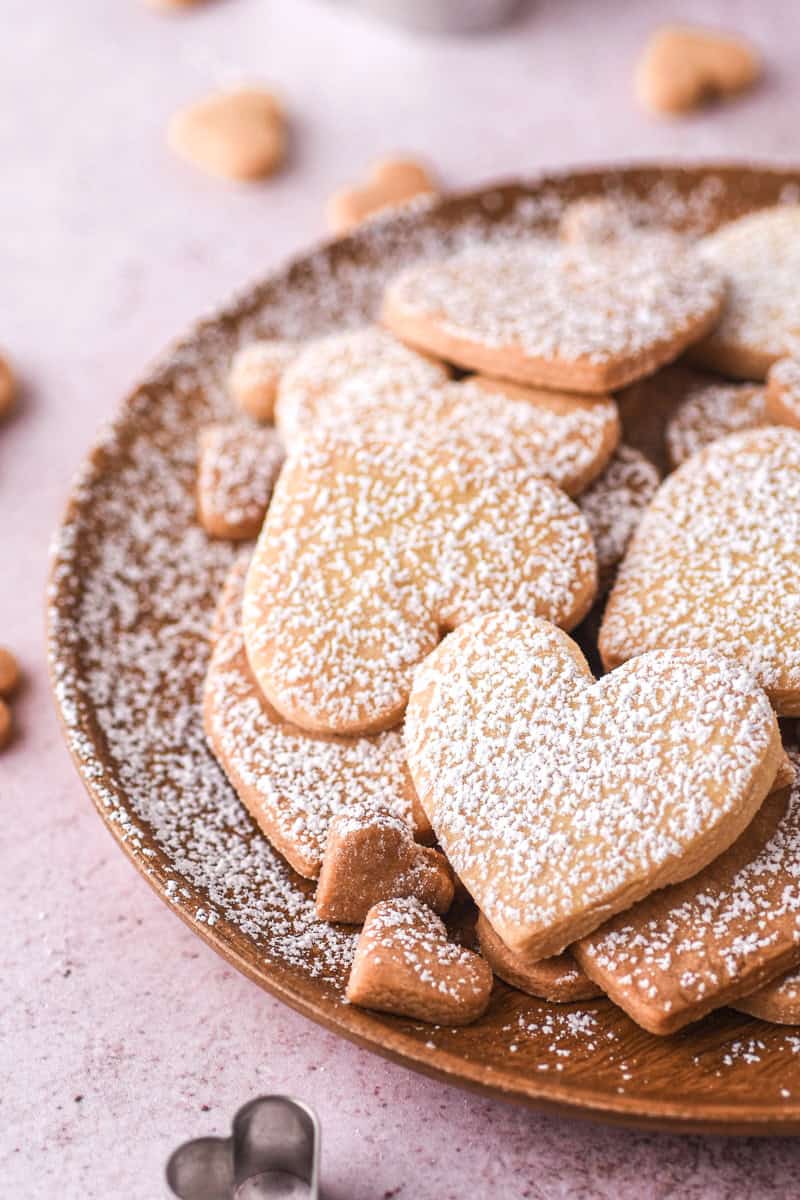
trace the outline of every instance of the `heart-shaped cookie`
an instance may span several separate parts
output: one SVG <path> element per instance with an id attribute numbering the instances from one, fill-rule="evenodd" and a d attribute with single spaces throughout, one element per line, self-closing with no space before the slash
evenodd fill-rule
<path id="1" fill-rule="evenodd" d="M 382 901 L 369 911 L 359 938 L 346 992 L 347 1000 L 357 1005 L 437 1024 L 464 1025 L 476 1020 L 488 1007 L 493 981 L 492 970 L 481 956 L 449 940 L 445 926 L 439 917 L 415 898 Z"/>
<path id="2" fill-rule="evenodd" d="M 425 167 L 414 159 L 384 159 L 372 165 L 366 183 L 340 189 L 331 196 L 327 205 L 327 221 L 330 231 L 339 234 L 347 232 L 371 216 L 388 208 L 405 204 L 420 195 L 433 194 L 436 189 L 434 182 Z"/>
<path id="3" fill-rule="evenodd" d="M 403 271 L 389 285 L 384 296 L 383 321 L 401 340 L 462 367 L 529 385 L 596 394 L 613 390 L 651 373 L 709 331 L 717 319 L 725 293 L 722 277 L 688 248 L 681 250 L 672 239 L 641 238 L 632 254 L 627 244 L 565 244 L 539 237 L 528 240 L 478 244 L 439 262 L 422 262 Z"/>
<path id="4" fill-rule="evenodd" d="M 656 466 L 637 450 L 622 443 L 617 448 L 604 470 L 578 498 L 578 504 L 587 519 L 594 539 L 597 558 L 599 594 L 604 594 L 612 584 L 617 567 L 644 512 L 658 489 L 660 479 Z"/>
<path id="5" fill-rule="evenodd" d="M 198 520 L 210 536 L 235 540 L 254 538 L 260 530 L 273 488 L 285 457 L 282 443 L 274 429 L 257 429 L 247 425 L 219 423 L 201 428 L 198 438 L 199 453 L 197 487 Z"/>
<path id="6" fill-rule="evenodd" d="M 415 666 L 435 647 L 443 634 L 478 613 L 506 606 L 533 612 L 570 629 L 589 610 L 596 588 L 595 550 L 586 520 L 565 494 L 548 481 L 492 448 L 368 442 L 337 437 L 324 431 L 303 441 L 281 473 L 247 577 L 243 622 L 249 663 L 264 695 L 286 718 L 307 729 L 349 734 L 391 727 L 403 716 Z"/>
<path id="7" fill-rule="evenodd" d="M 760 59 L 753 46 L 741 37 L 691 26 L 667 26 L 655 32 L 648 41 L 637 66 L 635 80 L 637 94 L 642 104 L 657 113 L 678 113 L 695 108 L 710 100 L 730 96 L 751 86 L 760 75 L 761 69 Z"/>
<path id="8" fill-rule="evenodd" d="M 600 635 L 600 652 L 607 669 L 647 650 L 672 646 L 710 648 L 742 661 L 764 687 L 780 715 L 800 715 L 800 659 L 797 652 L 800 621 L 800 577 L 797 546 L 800 541 L 800 432 L 785 427 L 767 427 L 733 435 L 711 445 L 684 465 L 663 484 L 638 527 L 620 570 L 605 612 Z"/>
<path id="9" fill-rule="evenodd" d="M 764 388 L 756 385 L 728 383 L 708 380 L 689 392 L 667 423 L 665 434 L 666 448 L 671 468 L 677 467 L 711 443 L 732 433 L 759 427 L 769 423 L 766 411 Z"/>
<path id="10" fill-rule="evenodd" d="M 769 417 L 777 423 L 800 428 L 800 354 L 796 357 L 787 357 L 779 360 L 769 371 L 767 385 L 766 406 Z"/>
<path id="11" fill-rule="evenodd" d="M 281 106 L 271 93 L 259 88 L 247 88 L 228 92 L 216 93 L 175 113 L 170 121 L 167 135 L 168 143 L 175 152 L 207 173 L 227 179 L 250 180 L 262 178 L 274 172 L 284 160 L 286 144 L 286 122 Z"/>
<path id="12" fill-rule="evenodd" d="M 531 960 L 557 954 L 577 938 L 656 889 L 691 876 L 727 848 L 749 822 L 769 790 L 783 757 L 777 722 L 764 693 L 739 664 L 705 651 L 667 651 L 643 655 L 596 682 L 576 644 L 564 633 L 541 619 L 507 611 L 477 618 L 451 634 L 417 671 L 406 719 L 407 758 L 418 797 L 453 868 L 508 949 Z"/>
<path id="13" fill-rule="evenodd" d="M 241 410 L 258 422 L 269 423 L 273 421 L 279 382 L 283 374 L 302 350 L 299 343 L 281 339 L 263 339 L 242 345 L 233 357 L 228 377 L 228 389 L 232 399 Z"/>
<path id="14" fill-rule="evenodd" d="M 372 906 L 384 900 L 413 896 L 439 914 L 447 912 L 453 902 L 454 886 L 452 873 L 443 855 L 436 850 L 415 843 L 408 822 L 389 811 L 371 805 L 365 808 L 355 806 L 335 817 L 330 825 L 315 900 L 317 914 L 321 919 L 351 924 L 362 924 Z"/>
<path id="15" fill-rule="evenodd" d="M 569 950 L 552 957 L 531 962 L 512 953 L 503 943 L 484 916 L 480 913 L 476 926 L 481 953 L 490 965 L 495 975 L 510 985 L 528 994 L 556 1003 L 565 1003 L 602 996 L 602 989 L 591 980 L 578 965 Z"/>

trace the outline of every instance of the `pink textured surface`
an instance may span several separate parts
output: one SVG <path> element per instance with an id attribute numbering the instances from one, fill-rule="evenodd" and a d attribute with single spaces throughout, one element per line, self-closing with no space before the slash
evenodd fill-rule
<path id="1" fill-rule="evenodd" d="M 96 428 L 148 360 L 195 316 L 320 235 L 323 200 L 333 187 L 358 176 L 370 159 L 397 148 L 427 154 L 450 187 L 542 167 L 646 157 L 798 159 L 800 25 L 793 5 L 774 0 L 682 3 L 678 14 L 747 31 L 764 50 L 770 75 L 758 92 L 736 104 L 684 122 L 657 123 L 638 112 L 630 100 L 630 66 L 645 31 L 676 11 L 665 3 L 561 0 L 534 3 L 510 30 L 477 40 L 417 40 L 319 0 L 223 0 L 171 18 L 154 13 L 139 0 L 4 1 L 0 70 L 0 137 L 4 168 L 0 197 L 1 339 L 26 381 L 20 412 L 0 430 L 0 532 L 5 570 L 0 589 L 0 641 L 14 647 L 26 670 L 27 684 L 15 707 L 19 736 L 0 762 L 4 949 L 0 1023 L 0 1190 L 4 1196 L 150 1199 L 166 1194 L 160 1176 L 168 1153 L 182 1138 L 226 1130 L 235 1107 L 261 1091 L 290 1090 L 317 1106 L 323 1123 L 323 1177 L 328 1200 L 403 1197 L 720 1197 L 795 1195 L 800 1153 L 793 1142 L 735 1141 L 640 1134 L 562 1121 L 473 1097 L 411 1074 L 336 1039 L 281 1006 L 219 961 L 150 892 L 103 830 L 66 755 L 47 693 L 41 617 L 47 546 L 71 477 Z M 219 83 L 263 78 L 277 88 L 293 116 L 293 159 L 284 174 L 265 187 L 226 187 L 173 160 L 163 146 L 164 121 L 174 107 Z"/>

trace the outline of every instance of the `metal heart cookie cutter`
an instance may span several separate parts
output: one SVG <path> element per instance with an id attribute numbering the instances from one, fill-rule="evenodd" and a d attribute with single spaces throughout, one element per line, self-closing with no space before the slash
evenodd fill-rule
<path id="1" fill-rule="evenodd" d="M 173 1194 L 183 1200 L 319 1200 L 320 1127 L 316 1114 L 309 1106 L 288 1096 L 269 1095 L 256 1098 L 237 1111 L 233 1119 L 231 1136 L 227 1138 L 205 1137 L 186 1142 L 174 1151 L 166 1165 L 166 1180 Z"/>

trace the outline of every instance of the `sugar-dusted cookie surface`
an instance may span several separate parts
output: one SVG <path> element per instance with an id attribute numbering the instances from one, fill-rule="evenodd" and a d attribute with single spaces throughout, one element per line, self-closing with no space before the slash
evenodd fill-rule
<path id="1" fill-rule="evenodd" d="M 602 995 L 602 990 L 584 973 L 568 950 L 556 956 L 531 962 L 512 953 L 503 943 L 484 916 L 480 913 L 476 927 L 481 952 L 497 976 L 512 986 L 528 994 L 556 1003 L 567 1003 Z"/>
<path id="2" fill-rule="evenodd" d="M 771 419 L 778 423 L 800 428 L 800 354 L 796 357 L 789 357 L 781 359 L 772 366 L 768 374 L 766 404 L 767 413 Z"/>
<path id="3" fill-rule="evenodd" d="M 240 628 L 241 603 L 247 559 L 234 565 L 220 602 L 212 638 L 212 653 L 204 688 L 204 723 L 209 745 L 239 796 L 271 843 L 280 851 L 298 873 L 312 879 L 319 874 L 330 824 L 335 817 L 354 808 L 393 812 L 424 836 L 430 829 L 419 810 L 405 764 L 402 733 L 395 729 L 371 738 L 347 739 L 310 735 L 286 722 L 262 697 L 249 670 Z"/>
<path id="4" fill-rule="evenodd" d="M 616 569 L 643 514 L 656 492 L 660 482 L 659 474 L 654 464 L 640 452 L 625 444 L 620 444 L 605 469 L 579 497 L 578 504 L 587 520 L 594 539 L 597 558 L 599 592 L 604 593 L 612 584 Z"/>
<path id="5" fill-rule="evenodd" d="M 760 427 L 768 423 L 765 400 L 765 389 L 761 386 L 706 380 L 691 388 L 667 423 L 665 438 L 667 453 L 672 468 L 679 466 L 711 442 L 738 431 Z"/>
<path id="6" fill-rule="evenodd" d="M 711 648 L 741 661 L 763 685 L 780 716 L 800 714 L 800 659 L 798 649 L 800 594 L 797 548 L 800 537 L 800 431 L 775 426 L 734 434 L 713 444 L 685 464 L 663 484 L 638 527 L 619 572 L 605 612 L 600 637 L 600 651 L 607 669 L 649 649 L 673 646 Z"/>
<path id="7" fill-rule="evenodd" d="M 419 800 L 450 863 L 506 946 L 531 961 L 560 953 L 569 944 L 656 889 L 691 876 L 728 847 L 751 820 L 771 786 L 782 758 L 779 727 L 765 695 L 740 665 L 707 651 L 650 652 L 595 682 L 578 646 L 563 632 L 538 618 L 507 611 L 477 618 L 450 635 L 417 670 L 406 719 L 407 758 Z"/>
<path id="8" fill-rule="evenodd" d="M 289 447 L 303 434 L 312 428 L 320 411 L 329 413 L 331 422 L 335 421 L 338 395 L 344 387 L 376 403 L 397 397 L 398 393 L 424 393 L 449 379 L 450 373 L 446 366 L 407 347 L 390 333 L 377 326 L 368 326 L 359 329 L 333 334 L 309 343 L 284 373 L 279 383 L 275 417 L 278 429 Z M 349 420 L 346 403 L 341 414 L 345 421 Z"/>
<path id="9" fill-rule="evenodd" d="M 578 942 L 573 951 L 587 974 L 638 1023 L 654 1034 L 669 1034 L 749 992 L 800 962 L 800 787 L 795 784 L 791 790 L 771 793 L 746 830 L 728 850 L 695 877 L 656 893 Z"/>
<path id="10" fill-rule="evenodd" d="M 595 551 L 588 524 L 576 506 L 553 484 L 504 456 L 469 447 L 354 441 L 323 432 L 304 441 L 281 473 L 248 574 L 243 623 L 249 661 L 263 694 L 284 716 L 305 728 L 347 733 L 389 728 L 403 716 L 415 667 L 436 645 L 443 634 L 478 613 L 508 606 L 541 615 L 568 628 L 578 623 L 591 605 L 596 589 Z"/>
<path id="11" fill-rule="evenodd" d="M 721 31 L 692 26 L 670 25 L 656 30 L 649 38 L 636 66 L 635 79 L 636 94 L 643 106 L 656 113 L 677 114 L 691 110 L 711 101 L 729 97 L 750 87 L 761 75 L 761 60 L 753 45 L 742 37 Z"/>
<path id="12" fill-rule="evenodd" d="M 724 274 L 727 282 L 726 298 L 719 322 L 707 338 L 693 348 L 692 357 L 704 365 L 737 378 L 763 380 L 772 364 L 790 351 L 792 339 L 800 329 L 800 290 L 797 282 L 800 277 L 800 204 L 764 209 L 727 224 L 701 241 L 698 251 L 711 268 Z"/>
<path id="13" fill-rule="evenodd" d="M 466 368 L 528 384 L 596 394 L 625 385 L 656 370 L 710 330 L 719 315 L 724 292 L 722 277 L 693 253 L 657 239 L 641 239 L 634 254 L 625 245 L 565 244 L 541 238 L 520 241 L 491 243 L 461 251 L 447 260 L 412 265 L 390 282 L 384 297 L 383 322 L 406 342 Z"/>
<path id="14" fill-rule="evenodd" d="M 273 421 L 279 381 L 284 372 L 301 351 L 298 343 L 280 339 L 262 339 L 244 345 L 237 351 L 232 360 L 228 380 L 229 392 L 236 405 L 256 421 L 269 423 Z"/>
<path id="15" fill-rule="evenodd" d="M 208 425 L 201 430 L 198 437 L 199 450 L 197 486 L 198 519 L 208 534 L 214 537 L 241 540 L 255 537 L 260 530 L 273 488 L 285 458 L 282 442 L 273 429 L 261 429 L 233 423 Z"/>
<path id="16" fill-rule="evenodd" d="M 490 448 L 493 453 L 513 456 L 572 495 L 580 493 L 604 469 L 619 439 L 619 422 L 616 405 L 610 397 L 588 399 L 575 394 L 528 388 L 482 376 L 471 376 L 459 382 L 448 382 L 435 387 L 385 389 L 375 394 L 369 376 L 344 381 L 337 390 L 327 389 L 305 405 L 303 417 L 312 429 L 347 430 L 354 436 L 403 442 L 412 438 L 432 445 L 435 441 L 446 447 L 455 441 Z"/>
<path id="17" fill-rule="evenodd" d="M 380 901 L 412 896 L 439 914 L 447 912 L 453 902 L 454 892 L 453 874 L 440 851 L 416 844 L 407 820 L 373 804 L 368 807 L 354 806 L 334 817 L 330 824 L 315 899 L 316 912 L 324 920 L 361 925 L 372 907 Z"/>
<path id="18" fill-rule="evenodd" d="M 671 468 L 666 446 L 666 431 L 668 424 L 683 402 L 696 389 L 705 386 L 715 378 L 708 374 L 681 366 L 669 366 L 617 393 L 616 398 L 622 429 L 622 440 L 639 451 L 655 465 L 663 478 Z"/>
<path id="19" fill-rule="evenodd" d="M 381 902 L 370 910 L 359 938 L 346 992 L 349 1002 L 362 1006 L 437 1024 L 462 1025 L 477 1020 L 488 1007 L 493 981 L 491 968 L 480 955 L 450 941 L 442 920 L 418 900 L 406 898 Z"/>
<path id="20" fill-rule="evenodd" d="M 749 995 L 737 998 L 729 1007 L 771 1023 L 793 1025 L 800 1025 L 800 968 L 795 968 L 785 974 L 774 979 Z"/>

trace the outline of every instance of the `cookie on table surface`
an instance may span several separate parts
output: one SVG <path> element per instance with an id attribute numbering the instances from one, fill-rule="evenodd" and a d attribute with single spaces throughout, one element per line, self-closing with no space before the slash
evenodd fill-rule
<path id="1" fill-rule="evenodd" d="M 732 377 L 758 381 L 764 380 L 770 367 L 789 352 L 800 328 L 800 204 L 763 209 L 725 225 L 700 241 L 698 251 L 710 269 L 723 274 L 726 280 L 726 297 L 719 321 L 709 336 L 692 348 L 692 358 L 699 363 Z"/>
<path id="2" fill-rule="evenodd" d="M 202 428 L 198 436 L 199 450 L 197 488 L 198 520 L 211 537 L 239 540 L 254 538 L 260 530 L 273 488 L 285 458 L 282 442 L 274 430 L 254 428 L 246 425 L 220 423 Z"/>
<path id="3" fill-rule="evenodd" d="M 300 353 L 300 344 L 282 339 L 261 339 L 243 345 L 233 357 L 228 378 L 228 387 L 232 398 L 237 406 L 250 417 L 259 422 L 269 423 L 273 421 L 280 377 Z"/>
<path id="4" fill-rule="evenodd" d="M 422 195 L 434 195 L 437 189 L 431 174 L 419 161 L 408 158 L 386 158 L 373 164 L 364 183 L 345 187 L 332 194 L 326 206 L 327 227 L 335 234 L 347 233 L 367 219 L 390 208 L 401 206 Z"/>
<path id="5" fill-rule="evenodd" d="M 800 535 L 800 432 L 776 425 L 732 435 L 708 446 L 665 481 L 639 524 L 619 571 L 604 614 L 600 637 L 601 656 L 608 670 L 647 650 L 675 646 L 717 650 L 740 661 L 763 686 L 780 716 L 800 715 L 800 662 L 797 651 L 800 575 L 797 569 L 797 546 Z"/>
<path id="6" fill-rule="evenodd" d="M 723 381 L 707 379 L 689 389 L 686 396 L 668 421 L 665 433 L 666 448 L 671 467 L 677 467 L 712 442 L 732 433 L 759 427 L 769 423 L 766 408 L 765 389 L 757 385 L 727 383 Z"/>
<path id="7" fill-rule="evenodd" d="M 718 318 L 724 295 L 723 277 L 691 251 L 651 237 L 637 242 L 635 255 L 626 245 L 565 244 L 539 237 L 526 240 L 487 243 L 464 250 L 443 261 L 423 262 L 403 270 L 386 288 L 382 320 L 400 339 L 465 368 L 535 386 L 595 394 L 621 387 L 655 371 L 709 331 Z"/>
<path id="8" fill-rule="evenodd" d="M 336 816 L 354 810 L 391 811 L 422 837 L 431 831 L 417 804 L 406 766 L 401 730 L 391 730 L 376 736 L 350 739 L 310 735 L 286 722 L 261 696 L 248 665 L 239 623 L 247 557 L 235 564 L 221 598 L 212 638 L 212 653 L 204 686 L 203 705 L 205 731 L 212 750 L 237 793 L 265 835 L 299 874 L 312 879 L 319 875 L 330 825 Z"/>
<path id="9" fill-rule="evenodd" d="M 752 44 L 742 37 L 730 33 L 693 26 L 672 25 L 660 28 L 650 36 L 636 66 L 635 79 L 636 94 L 643 106 L 658 114 L 680 114 L 697 108 L 711 101 L 727 98 L 751 87 L 761 74 L 761 59 Z"/>
<path id="10" fill-rule="evenodd" d="M 573 952 L 584 970 L 632 1019 L 654 1034 L 666 1035 L 741 997 L 800 962 L 800 785 L 770 794 L 746 830 L 727 851 L 692 879 L 655 893 L 577 943 Z"/>
<path id="11" fill-rule="evenodd" d="M 767 377 L 766 409 L 770 418 L 777 423 L 800 428 L 800 351 L 797 357 L 782 358 L 771 367 Z"/>
<path id="12" fill-rule="evenodd" d="M 564 493 L 534 472 L 489 449 L 355 441 L 323 432 L 305 440 L 281 472 L 248 574 L 243 623 L 249 661 L 263 694 L 287 719 L 306 728 L 349 734 L 391 727 L 403 716 L 415 667 L 437 645 L 444 633 L 478 613 L 504 607 L 522 609 L 571 628 L 590 608 L 596 589 L 595 549 L 586 519 Z"/>
<path id="13" fill-rule="evenodd" d="M 360 934 L 346 992 L 347 1000 L 357 1005 L 418 1020 L 451 1026 L 468 1024 L 478 1019 L 488 1007 L 493 983 L 492 970 L 480 955 L 450 941 L 444 924 L 435 913 L 417 900 L 408 898 L 381 902 L 370 910 Z"/>
<path id="14" fill-rule="evenodd" d="M 484 916 L 480 913 L 476 927 L 481 952 L 496 975 L 505 982 L 527 994 L 553 1002 L 565 1003 L 602 996 L 602 990 L 580 969 L 569 949 L 554 957 L 531 962 L 512 953 L 503 943 Z"/>
<path id="15" fill-rule="evenodd" d="M 450 371 L 445 365 L 404 345 L 390 333 L 377 326 L 367 326 L 362 328 L 330 335 L 307 344 L 282 375 L 279 385 L 275 416 L 277 427 L 289 448 L 302 435 L 312 429 L 319 415 L 326 412 L 334 423 L 340 402 L 337 398 L 344 389 L 367 397 L 374 403 L 390 400 L 404 393 L 423 394 L 450 378 Z M 342 417 L 348 421 L 347 407 L 344 403 Z"/>
<path id="16" fill-rule="evenodd" d="M 598 591 L 602 596 L 613 582 L 616 569 L 643 514 L 656 492 L 660 482 L 659 474 L 653 463 L 637 450 L 622 443 L 617 448 L 605 469 L 578 498 L 578 504 L 588 522 L 595 543 L 598 571 Z"/>
<path id="17" fill-rule="evenodd" d="M 576 643 L 554 626 L 529 615 L 507 611 L 476 618 L 450 635 L 417 670 L 406 718 L 405 736 L 408 763 L 418 797 L 453 868 L 508 949 L 530 961 L 560 953 L 576 939 L 655 890 L 697 873 L 730 845 L 752 819 L 770 789 L 783 757 L 778 724 L 767 698 L 742 666 L 708 651 L 660 651 L 643 655 L 596 682 Z"/>
<path id="18" fill-rule="evenodd" d="M 176 112 L 170 120 L 167 133 L 168 144 L 177 154 L 209 174 L 224 178 L 245 181 L 260 179 L 272 174 L 283 162 L 286 146 L 286 122 L 282 107 L 272 93 L 260 88 L 244 88 L 232 91 L 215 93 Z"/>

